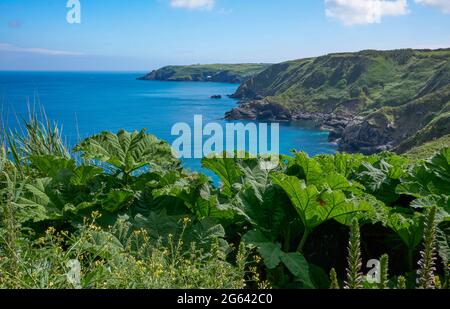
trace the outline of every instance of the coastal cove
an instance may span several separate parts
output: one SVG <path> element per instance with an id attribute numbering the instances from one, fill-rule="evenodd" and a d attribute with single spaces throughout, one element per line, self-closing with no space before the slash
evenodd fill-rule
<path id="1" fill-rule="evenodd" d="M 237 100 L 226 97 L 236 91 L 239 85 L 222 83 L 198 82 L 143 81 L 135 79 L 143 73 L 67 72 L 0 72 L 0 92 L 2 108 L 2 120 L 6 126 L 16 127 L 18 119 L 27 115 L 28 106 L 43 106 L 48 118 L 63 126 L 63 134 L 69 145 L 73 145 L 85 137 L 106 130 L 115 132 L 120 129 L 133 130 L 147 129 L 147 132 L 171 143 L 178 137 L 170 135 L 172 126 L 180 121 L 193 125 L 194 115 L 202 115 L 205 122 L 216 122 L 224 126 L 229 121 L 223 120 L 225 113 L 236 106 Z M 328 132 L 319 130 L 304 121 L 280 122 L 280 153 L 287 154 L 293 149 L 302 150 L 311 155 L 335 152 L 335 147 L 328 142 Z M 202 171 L 200 159 L 187 159 L 183 162 L 185 167 L 197 171 Z M 213 95 L 221 95 L 221 99 L 212 99 Z"/>

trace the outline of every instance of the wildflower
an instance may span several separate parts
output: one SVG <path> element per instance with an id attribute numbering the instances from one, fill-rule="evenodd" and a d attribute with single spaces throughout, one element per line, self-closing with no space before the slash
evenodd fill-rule
<path id="1" fill-rule="evenodd" d="M 57 230 L 53 227 L 49 227 L 46 231 L 46 234 L 49 235 L 53 235 L 56 231 Z"/>
<path id="2" fill-rule="evenodd" d="M 94 211 L 91 213 L 91 217 L 94 219 L 97 219 L 101 217 L 101 213 L 98 211 Z"/>
<path id="3" fill-rule="evenodd" d="M 105 262 L 103 261 L 105 260 L 96 260 L 94 263 L 95 267 L 99 267 L 103 266 Z"/>
<path id="4" fill-rule="evenodd" d="M 136 264 L 138 267 L 142 267 L 144 264 L 142 260 L 138 260 L 137 262 L 136 260 Z"/>

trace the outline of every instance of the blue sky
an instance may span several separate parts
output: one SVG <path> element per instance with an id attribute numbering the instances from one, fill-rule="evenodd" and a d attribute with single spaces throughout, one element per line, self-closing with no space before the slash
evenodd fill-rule
<path id="1" fill-rule="evenodd" d="M 363 49 L 430 48 L 450 47 L 450 0 L 127 0 L 79 0 L 81 7 L 81 24 L 69 24 L 65 18 L 69 10 L 66 6 L 68 0 L 0 0 L 0 70 L 112 70 L 145 71 L 169 64 L 264 62 L 277 62 L 341 51 L 355 51 Z"/>

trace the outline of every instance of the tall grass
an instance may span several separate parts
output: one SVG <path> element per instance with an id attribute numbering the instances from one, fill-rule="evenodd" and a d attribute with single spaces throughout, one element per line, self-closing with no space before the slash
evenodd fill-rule
<path id="1" fill-rule="evenodd" d="M 4 232 L 0 234 L 0 240 L 4 247 L 0 249 L 10 262 L 5 265 L 5 270 L 13 276 L 17 273 L 19 261 L 17 244 L 20 231 L 20 225 L 15 218 L 17 200 L 21 195 L 28 178 L 27 170 L 28 166 L 27 158 L 31 156 L 42 155 L 50 155 L 69 158 L 71 154 L 63 141 L 61 130 L 56 123 L 49 120 L 43 108 L 39 108 L 40 112 L 28 105 L 28 111 L 27 118 L 23 118 L 22 123 L 18 120 L 18 127 L 11 129 L 7 128 L 4 124 L 4 119 L 0 119 L 2 125 L 0 127 L 0 226 Z"/>
<path id="2" fill-rule="evenodd" d="M 62 136 L 62 128 L 55 122 L 50 121 L 45 112 L 44 107 L 39 107 L 39 111 L 28 106 L 28 112 L 27 117 L 22 119 L 22 125 L 19 121 L 19 127 L 12 129 L 3 128 L 1 134 L 0 140 L 7 149 L 8 154 L 12 159 L 18 170 L 22 173 L 24 166 L 24 161 L 26 157 L 48 155 L 66 158 L 70 158 L 70 152 Z"/>
<path id="3" fill-rule="evenodd" d="M 90 220 L 86 219 L 77 232 L 73 234 L 50 227 L 41 237 L 34 239 L 23 237 L 23 241 L 18 242 L 15 271 L 11 271 L 9 257 L 0 260 L 0 288 L 29 288 L 62 289 L 82 288 L 99 289 L 112 288 L 129 289 L 176 288 L 183 289 L 202 288 L 225 289 L 245 289 L 247 277 L 255 278 L 255 274 L 246 270 L 249 255 L 244 246 L 240 246 L 232 264 L 227 261 L 217 246 L 213 246 L 209 252 L 203 252 L 192 243 L 189 251 L 182 251 L 181 240 L 173 238 L 166 246 L 159 242 L 153 246 L 146 230 L 136 230 L 120 237 L 115 233 L 117 228 L 123 229 L 127 223 L 119 221 L 116 225 L 105 231 L 95 224 L 95 216 Z M 79 268 L 73 267 L 78 264 Z"/>
<path id="4" fill-rule="evenodd" d="M 24 186 L 19 184 L 17 171 L 12 163 L 8 159 L 7 153 L 4 141 L 2 136 L 0 151 L 0 229 L 0 239 L 3 246 L 3 250 L 9 261 L 6 269 L 12 274 L 16 274 L 18 262 L 17 255 L 17 250 L 16 246 L 19 227 L 15 219 L 15 202 L 20 194 L 23 187 Z M 1 247 L 0 252 L 1 254 L 2 248 Z"/>

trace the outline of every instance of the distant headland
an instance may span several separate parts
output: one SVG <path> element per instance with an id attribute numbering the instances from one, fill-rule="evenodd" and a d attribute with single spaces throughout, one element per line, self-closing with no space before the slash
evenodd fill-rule
<path id="1" fill-rule="evenodd" d="M 198 65 L 176 66 L 167 66 L 151 72 L 137 79 L 142 80 L 174 81 L 214 82 L 233 83 L 239 84 L 245 81 L 269 67 L 271 64 L 209 64 L 205 65 L 197 64 Z"/>

